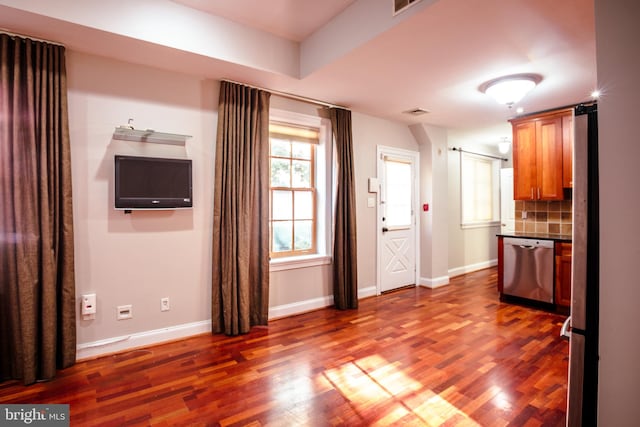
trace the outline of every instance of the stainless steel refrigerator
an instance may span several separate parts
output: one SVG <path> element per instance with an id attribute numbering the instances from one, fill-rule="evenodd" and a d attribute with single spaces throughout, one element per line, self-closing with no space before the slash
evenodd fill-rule
<path id="1" fill-rule="evenodd" d="M 599 293 L 599 225 L 597 104 L 576 106 L 574 123 L 573 182 L 573 210 L 572 298 L 570 316 L 563 327 L 563 335 L 570 339 L 569 360 L 567 426 L 597 426 L 598 339 Z"/>

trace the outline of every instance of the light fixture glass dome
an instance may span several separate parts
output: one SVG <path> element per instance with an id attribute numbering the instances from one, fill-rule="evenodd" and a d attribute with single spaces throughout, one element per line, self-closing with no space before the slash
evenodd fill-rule
<path id="1" fill-rule="evenodd" d="M 480 90 L 494 98 L 498 103 L 511 106 L 518 102 L 542 80 L 541 76 L 534 74 L 518 74 L 496 78 L 481 85 Z"/>
<path id="2" fill-rule="evenodd" d="M 498 149 L 501 154 L 507 154 L 509 151 L 511 146 L 511 142 L 504 140 L 498 143 Z"/>

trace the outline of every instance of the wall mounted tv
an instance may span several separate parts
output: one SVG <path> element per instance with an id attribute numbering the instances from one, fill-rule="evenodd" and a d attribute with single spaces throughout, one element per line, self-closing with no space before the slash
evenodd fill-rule
<path id="1" fill-rule="evenodd" d="M 119 155 L 115 155 L 115 208 L 127 210 L 140 209 L 167 209 L 188 208 L 192 207 L 192 161 L 188 159 L 144 157 Z"/>

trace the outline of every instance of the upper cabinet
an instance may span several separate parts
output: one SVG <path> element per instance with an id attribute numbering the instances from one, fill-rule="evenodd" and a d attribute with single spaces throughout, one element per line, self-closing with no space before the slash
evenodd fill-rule
<path id="1" fill-rule="evenodd" d="M 571 187 L 571 158 L 573 129 L 572 124 L 572 109 L 567 109 L 511 120 L 513 132 L 514 200 L 563 200 L 563 187 Z"/>
<path id="2" fill-rule="evenodd" d="M 568 114 L 563 115 L 563 125 L 562 123 L 563 131 L 563 187 L 568 188 L 572 188 L 573 186 L 572 165 L 573 149 L 573 137 L 574 133 L 573 128 L 573 115 L 570 111 Z"/>

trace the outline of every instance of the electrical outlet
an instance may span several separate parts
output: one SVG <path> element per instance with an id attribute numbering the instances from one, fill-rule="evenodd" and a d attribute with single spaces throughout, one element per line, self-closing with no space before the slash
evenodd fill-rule
<path id="1" fill-rule="evenodd" d="M 132 312 L 132 305 L 124 305 L 120 306 L 117 306 L 117 320 L 122 320 L 129 319 L 133 317 Z"/>
<path id="2" fill-rule="evenodd" d="M 81 300 L 82 304 L 81 305 L 81 313 L 84 319 L 95 319 L 96 309 L 96 293 L 86 294 L 82 295 Z"/>
<path id="3" fill-rule="evenodd" d="M 169 297 L 163 297 L 165 298 L 161 298 L 161 311 L 169 311 L 170 309 L 170 302 Z"/>

